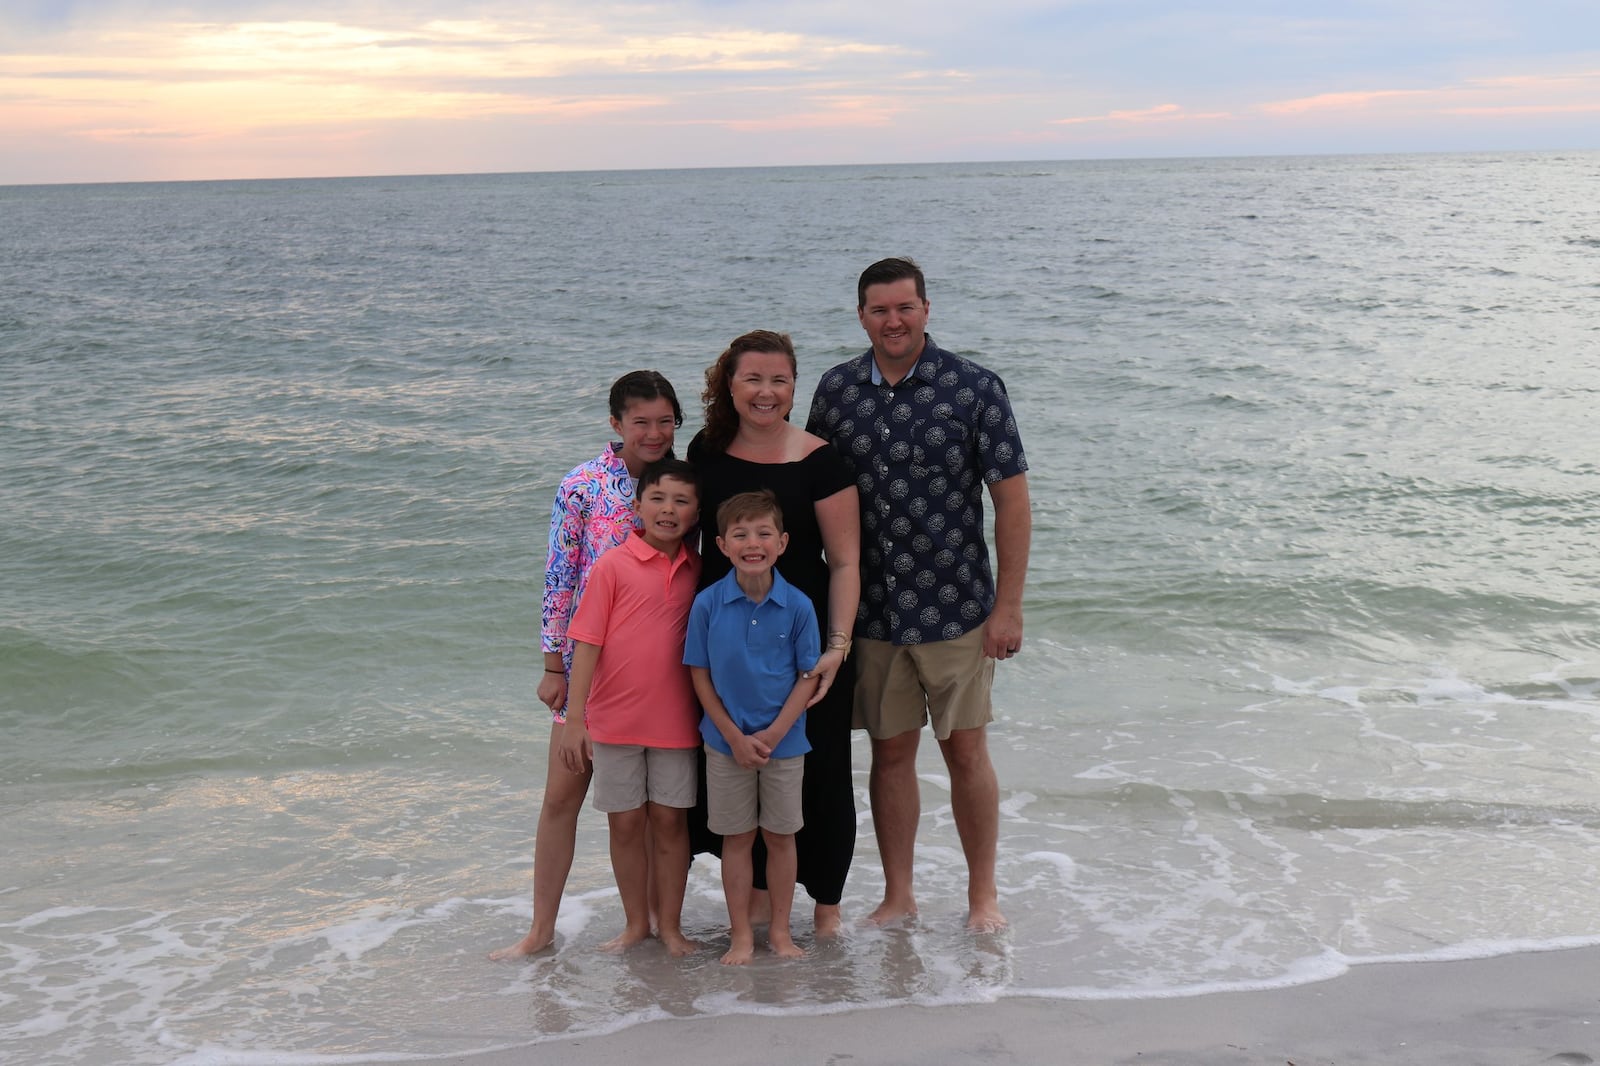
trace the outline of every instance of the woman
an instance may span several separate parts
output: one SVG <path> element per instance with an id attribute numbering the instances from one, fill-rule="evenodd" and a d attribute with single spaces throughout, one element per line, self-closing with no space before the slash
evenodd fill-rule
<path id="1" fill-rule="evenodd" d="M 795 396 L 797 365 L 793 344 L 786 334 L 757 329 L 736 339 L 706 372 L 705 427 L 690 443 L 687 455 L 699 474 L 704 588 L 724 576 L 731 564 L 715 547 L 715 514 L 722 501 L 741 492 L 767 488 L 778 496 L 790 541 L 776 568 L 788 582 L 807 594 L 816 609 L 824 650 L 814 672 L 820 676 L 819 690 L 807 714 L 807 736 L 812 749 L 806 758 L 802 805 L 804 826 L 797 835 L 798 880 L 815 901 L 815 930 L 818 936 L 836 936 L 841 926 L 839 903 L 854 850 L 856 826 L 850 747 L 853 674 L 847 659 L 860 591 L 858 498 L 851 470 L 830 444 L 787 421 Z M 697 850 L 716 850 L 720 842 L 704 831 L 704 805 L 697 812 Z M 754 858 L 755 888 L 764 888 L 764 854 L 758 849 Z"/>
<path id="2" fill-rule="evenodd" d="M 609 400 L 611 428 L 621 437 L 596 458 L 572 470 L 558 487 L 552 514 L 542 611 L 543 674 L 536 695 L 554 713 L 546 785 L 538 824 L 534 856 L 533 920 L 525 938 L 490 955 L 495 960 L 522 957 L 542 950 L 552 943 L 560 900 L 574 858 L 577 823 L 593 772 L 589 766 L 576 773 L 561 765 L 559 759 L 572 657 L 567 631 L 593 565 L 604 552 L 626 540 L 638 525 L 635 504 L 635 480 L 648 464 L 671 454 L 675 431 L 683 422 L 682 410 L 671 383 L 657 371 L 635 371 L 624 375 L 612 385 Z"/>

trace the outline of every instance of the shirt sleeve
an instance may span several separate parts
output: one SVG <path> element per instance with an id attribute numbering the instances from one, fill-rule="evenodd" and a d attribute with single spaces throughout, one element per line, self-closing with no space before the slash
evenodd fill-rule
<path id="1" fill-rule="evenodd" d="M 615 567 L 609 553 L 595 562 L 588 576 L 585 593 L 570 621 L 566 634 L 573 640 L 600 646 L 604 644 L 611 609 L 615 596 Z"/>
<path id="2" fill-rule="evenodd" d="M 691 608 L 686 634 L 683 658 L 684 665 L 709 669 L 709 627 L 710 613 L 707 592 L 702 592 L 695 600 Z"/>
<path id="3" fill-rule="evenodd" d="M 804 609 L 794 611 L 794 621 L 792 625 L 791 644 L 794 649 L 796 667 L 798 673 L 808 672 L 816 666 L 821 654 L 820 633 L 815 611 L 803 596 L 799 596 Z"/>
<path id="4" fill-rule="evenodd" d="M 977 447 L 984 483 L 991 484 L 1027 471 L 1028 467 L 1014 414 L 1004 385 L 999 376 L 989 373 L 979 393 L 979 401 L 976 413 L 978 434 Z"/>
<path id="5" fill-rule="evenodd" d="M 811 495 L 814 503 L 832 496 L 842 490 L 855 486 L 855 476 L 853 470 L 833 443 L 829 442 L 813 451 L 807 458 L 811 471 Z"/>
<path id="6" fill-rule="evenodd" d="M 564 649 L 580 576 L 584 514 L 587 504 L 587 494 L 582 481 L 569 475 L 558 488 L 553 507 L 548 543 L 541 625 L 543 651 L 558 653 Z"/>

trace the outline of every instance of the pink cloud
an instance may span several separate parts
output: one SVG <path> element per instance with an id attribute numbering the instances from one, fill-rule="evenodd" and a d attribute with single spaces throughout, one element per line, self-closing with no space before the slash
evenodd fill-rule
<path id="1" fill-rule="evenodd" d="M 1095 123 L 1139 123 L 1226 119 L 1232 117 L 1228 112 L 1193 113 L 1185 111 L 1181 105 L 1169 103 L 1141 110 L 1119 110 L 1096 116 L 1073 117 L 1051 120 L 1055 125 L 1073 125 Z"/>

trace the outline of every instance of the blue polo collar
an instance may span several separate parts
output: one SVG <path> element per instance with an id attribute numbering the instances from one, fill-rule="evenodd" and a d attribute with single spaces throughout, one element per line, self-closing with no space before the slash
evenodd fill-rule
<path id="1" fill-rule="evenodd" d="M 727 604 L 742 599 L 748 599 L 747 595 L 737 582 L 737 571 L 731 569 L 719 581 L 721 602 Z M 770 601 L 780 606 L 787 607 L 789 596 L 794 589 L 775 568 L 773 574 L 773 584 L 763 603 Z"/>

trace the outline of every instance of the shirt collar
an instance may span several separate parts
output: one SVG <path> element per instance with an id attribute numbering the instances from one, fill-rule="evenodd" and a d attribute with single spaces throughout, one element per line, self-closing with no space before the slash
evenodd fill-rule
<path id="1" fill-rule="evenodd" d="M 635 557 L 642 561 L 647 561 L 658 558 L 665 558 L 664 554 L 653 547 L 645 540 L 641 532 L 635 529 L 623 544 Z M 686 539 L 680 541 L 677 552 L 669 561 L 674 567 L 684 560 L 690 550 Z"/>
<path id="2" fill-rule="evenodd" d="M 719 582 L 721 602 L 725 604 L 734 602 L 742 598 L 748 598 L 745 592 L 738 584 L 736 571 L 731 569 Z M 772 587 L 762 602 L 770 601 L 780 606 L 787 607 L 789 591 L 793 588 L 775 568 Z"/>
<path id="3" fill-rule="evenodd" d="M 941 357 L 941 352 L 929 334 L 926 338 L 925 346 L 917 361 L 901 382 L 914 378 L 930 383 L 937 380 Z M 869 348 L 864 357 L 867 379 L 877 386 L 883 386 L 886 382 L 874 357 L 872 349 Z"/>

